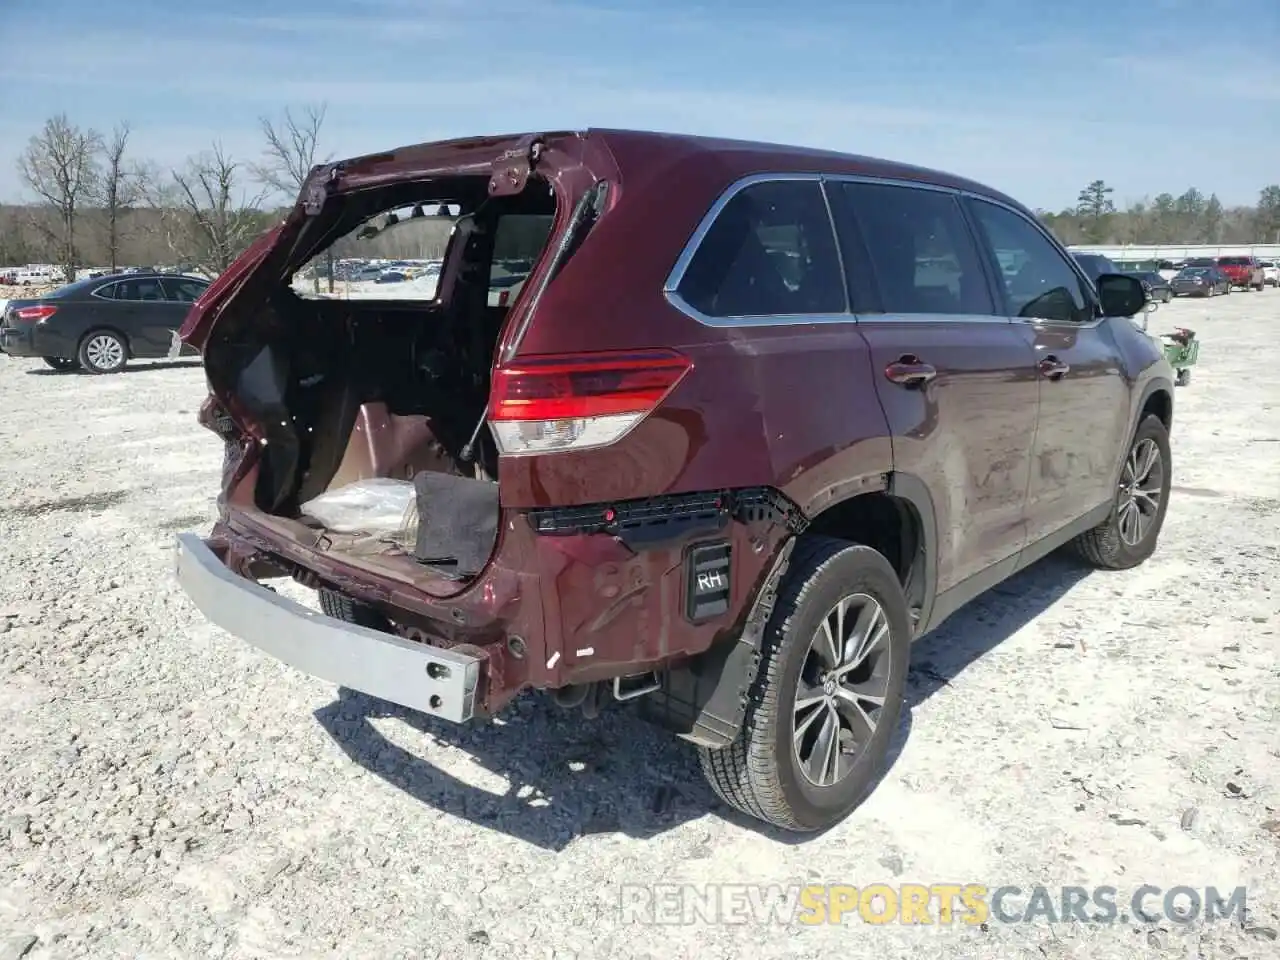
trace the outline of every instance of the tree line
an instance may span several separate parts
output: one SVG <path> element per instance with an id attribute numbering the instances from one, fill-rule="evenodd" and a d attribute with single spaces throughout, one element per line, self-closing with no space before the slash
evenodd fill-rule
<path id="1" fill-rule="evenodd" d="M 1114 189 L 1102 180 L 1095 180 L 1080 191 L 1076 206 L 1057 213 L 1037 211 L 1043 222 L 1066 244 L 1126 244 L 1143 245 L 1166 244 L 1189 245 L 1207 244 L 1238 245 L 1280 243 L 1280 185 L 1270 185 L 1261 189 L 1256 205 L 1225 207 L 1215 194 L 1205 195 L 1194 187 L 1177 196 L 1167 193 L 1133 202 L 1121 211 L 1113 202 Z"/>
<path id="2" fill-rule="evenodd" d="M 285 110 L 282 119 L 259 118 L 264 147 L 258 159 L 234 157 L 217 140 L 178 166 L 166 168 L 131 153 L 131 126 L 122 122 L 107 134 L 74 124 L 65 113 L 51 117 L 29 141 L 17 161 L 18 173 L 34 202 L 0 206 L 0 266 L 48 262 L 59 265 L 69 281 L 79 267 L 168 264 L 215 274 L 226 268 L 252 240 L 280 218 L 314 165 L 324 161 L 318 153 L 326 109 L 324 105 Z"/>
<path id="3" fill-rule="evenodd" d="M 43 262 L 59 264 L 70 279 L 78 267 L 168 264 L 215 274 L 224 270 L 254 238 L 283 216 L 313 166 L 329 159 L 319 153 L 326 111 L 324 104 L 284 110 L 282 118 L 259 118 L 263 152 L 257 160 L 233 156 L 216 141 L 178 166 L 166 168 L 131 153 L 131 126 L 123 122 L 107 133 L 74 124 L 65 113 L 50 118 L 30 140 L 17 161 L 20 178 L 34 200 L 25 205 L 0 205 L 0 266 Z M 1075 206 L 1058 212 L 1037 209 L 1036 214 L 1065 244 L 1225 244 L 1280 243 L 1280 184 L 1263 187 L 1254 206 L 1225 207 L 1216 196 L 1191 188 L 1179 196 L 1164 193 L 1116 208 L 1113 187 L 1097 179 L 1081 189 Z M 414 244 L 436 256 L 446 235 L 428 230 Z"/>

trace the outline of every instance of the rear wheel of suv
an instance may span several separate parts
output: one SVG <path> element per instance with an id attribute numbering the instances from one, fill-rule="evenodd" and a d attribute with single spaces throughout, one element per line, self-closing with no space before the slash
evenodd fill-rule
<path id="1" fill-rule="evenodd" d="M 799 544 L 764 637 L 760 670 L 739 738 L 722 750 L 699 749 L 702 768 L 714 791 L 731 807 L 784 829 L 807 832 L 824 829 L 839 822 L 861 803 L 877 782 L 901 711 L 909 658 L 911 628 L 907 604 L 894 570 L 882 555 L 871 548 L 827 537 L 805 537 Z"/>
<path id="2" fill-rule="evenodd" d="M 1095 567 L 1118 570 L 1133 567 L 1145 561 L 1154 551 L 1166 512 L 1172 477 L 1170 448 L 1167 430 L 1159 417 L 1148 415 L 1139 426 L 1125 460 L 1111 513 L 1105 521 L 1072 541 L 1075 551 L 1086 561 Z"/>
<path id="3" fill-rule="evenodd" d="M 92 373 L 99 374 L 116 373 L 125 368 L 128 357 L 127 345 L 121 336 L 109 330 L 94 330 L 87 334 L 81 342 L 78 355 L 80 366 Z"/>

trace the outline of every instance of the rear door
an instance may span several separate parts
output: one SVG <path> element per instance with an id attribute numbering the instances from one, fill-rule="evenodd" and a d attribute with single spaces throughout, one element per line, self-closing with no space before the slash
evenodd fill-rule
<path id="1" fill-rule="evenodd" d="M 892 433 L 894 470 L 923 480 L 933 497 L 939 540 L 937 586 L 940 593 L 1006 560 L 1013 560 L 1026 541 L 1025 506 L 1038 395 L 1030 331 L 996 312 L 991 280 L 956 195 L 949 191 L 887 183 L 832 180 L 827 186 L 840 235 L 858 326 L 870 346 L 876 388 Z"/>
<path id="2" fill-rule="evenodd" d="M 190 305 L 170 301 L 158 277 L 140 277 L 121 281 L 116 286 L 116 300 L 123 320 L 128 326 L 125 331 L 130 337 L 132 354 L 137 357 L 154 358 L 167 355 L 171 342 L 171 332 L 180 326 Z"/>
<path id="3" fill-rule="evenodd" d="M 1039 385 L 1039 414 L 1028 496 L 1028 538 L 1033 544 L 1114 497 L 1113 474 L 1121 451 L 1127 447 L 1130 407 L 1130 388 L 1112 323 L 1102 318 L 1092 283 L 1040 226 L 1018 210 L 985 200 L 970 197 L 966 201 L 991 262 L 1017 256 L 1025 264 L 1017 274 L 1004 278 L 1001 309 L 1015 325 L 1031 335 L 1035 356 L 1035 380 Z"/>

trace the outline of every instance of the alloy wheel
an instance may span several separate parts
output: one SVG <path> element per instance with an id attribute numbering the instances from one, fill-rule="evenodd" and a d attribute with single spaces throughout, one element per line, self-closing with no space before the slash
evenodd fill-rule
<path id="1" fill-rule="evenodd" d="M 797 685 L 792 724 L 793 751 L 801 774 L 813 785 L 827 788 L 841 781 L 851 770 L 858 755 L 871 740 L 888 693 L 890 676 L 890 628 L 884 609 L 871 595 L 856 594 L 841 599 L 825 616 L 810 641 Z"/>
<path id="2" fill-rule="evenodd" d="M 1118 523 L 1121 539 L 1128 547 L 1135 547 L 1143 541 L 1154 526 L 1163 493 L 1164 466 L 1159 447 L 1154 440 L 1147 438 L 1134 445 L 1127 459 L 1121 475 L 1119 495 Z"/>
<path id="3" fill-rule="evenodd" d="M 98 334 L 91 338 L 86 345 L 85 350 L 86 356 L 95 368 L 102 370 L 112 370 L 122 365 L 125 359 L 123 346 L 117 338 L 108 334 Z"/>

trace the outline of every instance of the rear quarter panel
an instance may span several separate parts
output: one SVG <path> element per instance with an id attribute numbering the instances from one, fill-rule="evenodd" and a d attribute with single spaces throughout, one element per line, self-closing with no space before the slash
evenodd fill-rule
<path id="1" fill-rule="evenodd" d="M 666 279 L 705 212 L 738 174 L 704 163 L 672 163 L 650 167 L 632 160 L 606 213 L 545 293 L 519 345 L 518 356 L 663 347 L 676 348 L 691 358 L 695 368 L 653 414 L 619 442 L 598 450 L 504 459 L 500 468 L 502 503 L 511 507 L 573 505 L 729 487 L 776 486 L 807 510 L 822 502 L 851 475 L 889 471 L 891 463 L 885 418 L 875 395 L 867 347 L 851 315 L 849 324 L 754 325 L 723 328 L 706 326 L 673 307 L 661 292 Z"/>

